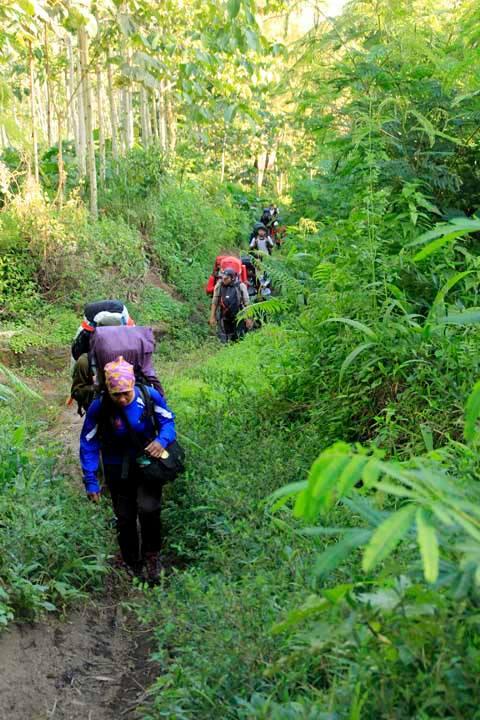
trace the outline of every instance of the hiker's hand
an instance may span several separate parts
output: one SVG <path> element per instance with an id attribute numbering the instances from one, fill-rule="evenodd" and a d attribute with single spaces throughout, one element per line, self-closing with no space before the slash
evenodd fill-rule
<path id="1" fill-rule="evenodd" d="M 99 503 L 100 501 L 100 493 L 98 492 L 90 492 L 86 494 L 89 500 L 95 503 Z"/>
<path id="2" fill-rule="evenodd" d="M 210 326 L 215 327 L 216 323 L 216 319 L 214 317 L 210 317 L 209 322 Z"/>
<path id="3" fill-rule="evenodd" d="M 145 451 L 150 455 L 155 458 L 160 458 L 165 451 L 165 449 L 158 441 L 154 440 L 150 444 L 146 446 Z"/>
<path id="4" fill-rule="evenodd" d="M 248 317 L 245 321 L 246 328 L 249 330 L 252 329 L 253 325 L 253 319 L 249 318 Z"/>

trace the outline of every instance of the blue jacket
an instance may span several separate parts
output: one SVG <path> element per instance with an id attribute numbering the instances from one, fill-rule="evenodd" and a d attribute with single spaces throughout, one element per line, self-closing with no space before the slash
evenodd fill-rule
<path id="1" fill-rule="evenodd" d="M 123 412 L 139 441 L 146 445 L 154 439 L 167 448 L 176 438 L 174 415 L 168 407 L 162 395 L 152 387 L 147 386 L 146 389 L 153 400 L 155 423 L 155 429 L 149 417 L 143 417 L 145 413 L 144 399 L 138 387 L 135 388 L 135 396 L 132 402 L 121 410 L 114 408 L 110 420 L 103 425 L 100 438 L 98 424 L 102 403 L 102 398 L 94 399 L 86 414 L 80 438 L 80 459 L 86 491 L 93 493 L 100 490 L 96 475 L 99 467 L 100 451 L 105 465 L 121 465 L 126 454 L 134 459 L 138 451 L 131 439 L 131 435 L 122 417 Z"/>

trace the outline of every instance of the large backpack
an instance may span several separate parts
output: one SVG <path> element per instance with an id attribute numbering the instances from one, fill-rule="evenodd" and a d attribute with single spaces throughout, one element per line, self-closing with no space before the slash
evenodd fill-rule
<path id="1" fill-rule="evenodd" d="M 98 327 L 91 338 L 90 347 L 90 364 L 97 376 L 97 385 L 102 387 L 104 383 L 104 376 L 103 371 L 106 364 L 121 356 L 134 367 L 135 376 L 139 382 L 153 386 L 163 395 L 165 394 L 162 385 L 157 377 L 153 364 L 153 355 L 155 348 L 155 341 L 152 328 L 139 326 L 131 327 L 120 326 L 120 327 L 112 326 L 108 327 Z"/>
<path id="2" fill-rule="evenodd" d="M 219 304 L 222 317 L 230 320 L 234 320 L 239 312 L 243 307 L 239 282 L 238 281 L 229 285 L 220 285 L 220 300 Z"/>
<path id="3" fill-rule="evenodd" d="M 133 365 L 136 379 L 138 383 L 152 386 L 165 396 L 164 390 L 155 372 L 152 359 L 155 346 L 155 342 L 152 329 L 145 327 L 109 326 L 105 327 L 97 327 L 91 335 L 89 355 L 89 377 L 95 376 L 95 384 L 90 384 L 86 378 L 82 377 L 78 383 L 72 385 L 71 395 L 77 402 L 79 415 L 87 410 L 93 399 L 103 391 L 105 386 L 104 369 L 105 365 L 120 356 Z"/>

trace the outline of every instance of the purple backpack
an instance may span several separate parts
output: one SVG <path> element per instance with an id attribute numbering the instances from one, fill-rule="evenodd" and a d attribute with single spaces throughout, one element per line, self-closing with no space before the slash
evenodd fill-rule
<path id="1" fill-rule="evenodd" d="M 97 376 L 97 385 L 101 388 L 104 384 L 103 370 L 106 364 L 121 356 L 128 362 L 133 365 L 136 377 L 139 383 L 152 386 L 165 396 L 163 388 L 155 372 L 153 365 L 153 355 L 155 348 L 155 342 L 152 329 L 148 327 L 134 326 L 107 326 L 96 328 L 91 338 L 89 355 L 90 365 Z"/>

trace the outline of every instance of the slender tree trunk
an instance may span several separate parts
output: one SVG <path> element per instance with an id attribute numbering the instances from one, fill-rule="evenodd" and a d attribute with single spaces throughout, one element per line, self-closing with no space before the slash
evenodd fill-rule
<path id="1" fill-rule="evenodd" d="M 222 142 L 221 166 L 221 173 L 220 182 L 224 183 L 225 173 L 226 151 L 227 137 L 226 127 L 224 130 Z"/>
<path id="2" fill-rule="evenodd" d="M 142 136 L 142 142 L 144 147 L 146 147 L 150 144 L 152 132 L 150 122 L 150 118 L 148 98 L 148 94 L 145 88 L 142 86 L 140 90 L 140 113 Z"/>
<path id="3" fill-rule="evenodd" d="M 106 173 L 105 141 L 103 106 L 103 95 L 102 91 L 103 87 L 102 80 L 102 75 L 100 67 L 97 65 L 96 71 L 97 87 L 97 107 L 98 129 L 99 157 L 99 171 L 100 183 L 103 185 L 105 181 Z"/>
<path id="4" fill-rule="evenodd" d="M 261 191 L 263 184 L 266 166 L 267 164 L 267 152 L 259 152 L 257 155 L 257 189 Z"/>
<path id="5" fill-rule="evenodd" d="M 79 144 L 80 146 L 78 124 L 78 112 L 77 108 L 78 104 L 76 100 L 76 93 L 77 89 L 75 85 L 75 66 L 73 54 L 72 41 L 70 33 L 67 33 L 66 37 L 68 60 L 68 81 L 65 86 L 68 88 L 67 95 L 67 101 L 69 122 L 73 136 L 75 145 L 77 160 L 79 159 L 80 153 Z"/>
<path id="6" fill-rule="evenodd" d="M 64 76 L 63 80 L 65 89 L 65 115 L 64 113 L 65 121 L 65 138 L 70 139 L 74 134 L 73 130 L 71 126 L 71 119 L 69 97 L 69 76 L 68 67 L 64 67 Z"/>
<path id="7" fill-rule="evenodd" d="M 52 91 L 50 77 L 50 65 L 49 52 L 48 31 L 48 27 L 46 23 L 44 23 L 44 50 L 45 62 L 46 84 L 46 93 L 47 127 L 47 132 L 48 146 L 51 147 L 53 143 L 52 124 Z"/>
<path id="8" fill-rule="evenodd" d="M 32 47 L 31 40 L 29 43 L 29 74 L 30 96 L 31 129 L 33 156 L 34 176 L 37 183 L 39 182 L 39 171 L 38 148 L 37 129 L 36 124 L 35 95 L 35 88 L 34 67 Z"/>
<path id="9" fill-rule="evenodd" d="M 107 72 L 108 92 L 108 96 L 110 112 L 111 136 L 112 154 L 113 159 L 117 161 L 119 156 L 118 147 L 118 122 L 115 104 L 115 98 L 113 84 L 113 75 L 112 66 L 107 56 Z"/>
<path id="10" fill-rule="evenodd" d="M 148 146 L 148 135 L 146 119 L 146 113 L 145 90 L 142 86 L 140 89 L 140 94 L 139 98 L 140 102 L 140 117 L 141 129 L 142 143 L 144 148 Z"/>
<path id="11" fill-rule="evenodd" d="M 46 139 L 47 135 L 47 129 L 46 114 L 44 102 L 45 90 L 37 79 L 35 82 L 35 98 L 36 108 L 37 130 L 37 135 L 40 130 L 40 140 Z"/>
<path id="12" fill-rule="evenodd" d="M 126 99 L 127 97 L 126 131 L 127 129 L 127 149 L 129 150 L 133 148 L 134 142 L 134 127 L 133 104 L 133 91 L 131 88 L 127 88 Z"/>
<path id="13" fill-rule="evenodd" d="M 151 111 L 152 125 L 153 135 L 157 144 L 159 140 L 159 127 L 158 118 L 157 103 L 156 92 L 155 90 L 151 92 Z"/>
<path id="14" fill-rule="evenodd" d="M 93 136 L 93 121 L 92 96 L 88 71 L 89 64 L 87 35 L 84 28 L 79 28 L 78 33 L 80 60 L 80 66 L 82 77 L 83 101 L 85 118 L 87 160 L 87 166 L 89 182 L 90 208 L 90 212 L 94 218 L 98 218 L 97 191 L 97 185 L 95 151 Z"/>
<path id="15" fill-rule="evenodd" d="M 168 141 L 167 126 L 165 106 L 165 98 L 164 81 L 162 80 L 160 84 L 159 99 L 159 128 L 160 144 L 163 151 L 166 152 L 168 149 Z"/>
<path id="16" fill-rule="evenodd" d="M 173 102 L 171 90 L 165 93 L 165 105 L 167 121 L 168 143 L 168 147 L 170 152 L 175 152 L 176 142 L 176 119 L 175 115 Z"/>
<path id="17" fill-rule="evenodd" d="M 58 146 L 58 153 L 57 157 L 58 169 L 58 187 L 56 200 L 60 208 L 63 207 L 65 180 L 65 173 L 63 155 L 63 136 L 62 117 L 57 107 Z M 68 117 L 68 111 L 65 116 Z"/>
<path id="18" fill-rule="evenodd" d="M 120 104 L 120 116 L 121 134 L 121 138 L 122 154 L 125 155 L 128 150 L 128 103 L 127 88 L 123 87 L 121 91 Z"/>
<path id="19" fill-rule="evenodd" d="M 84 79 L 82 76 L 80 56 L 80 49 L 79 51 L 79 61 L 77 65 L 77 105 L 78 113 L 77 117 L 78 125 L 78 149 L 79 147 L 78 161 L 79 173 L 80 179 L 84 179 L 87 174 L 87 162 L 86 158 L 87 152 L 86 148 L 87 140 L 86 126 L 85 122 L 84 91 Z"/>

